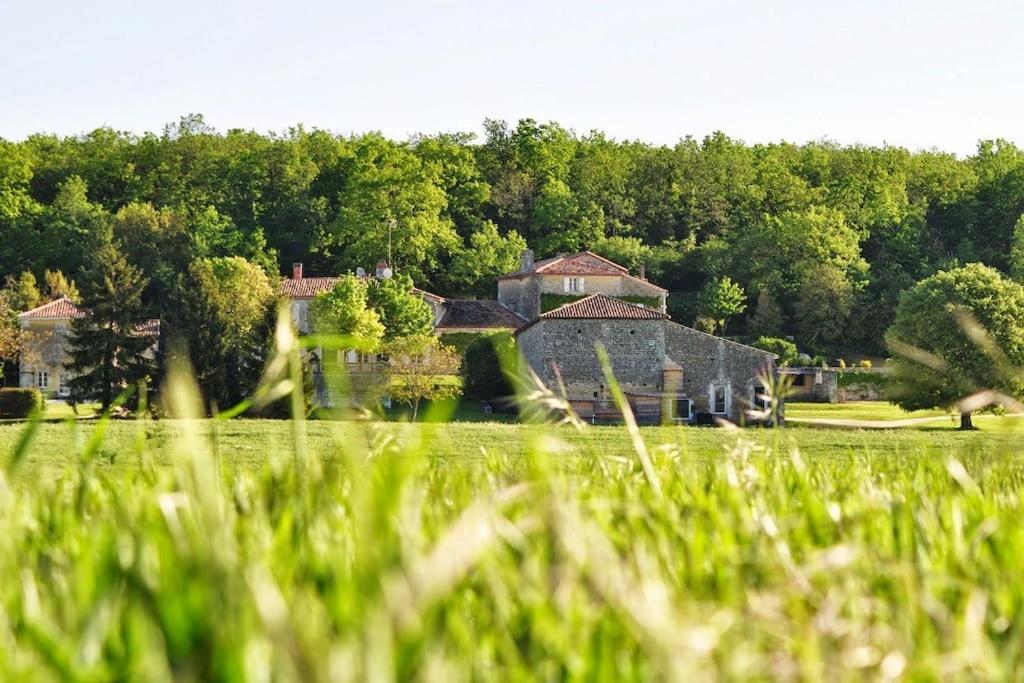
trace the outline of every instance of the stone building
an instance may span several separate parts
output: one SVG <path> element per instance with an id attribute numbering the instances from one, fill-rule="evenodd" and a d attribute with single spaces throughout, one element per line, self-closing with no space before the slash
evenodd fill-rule
<path id="1" fill-rule="evenodd" d="M 718 417 L 737 422 L 746 420 L 766 408 L 764 378 L 773 376 L 775 355 L 680 325 L 660 310 L 643 307 L 601 294 L 594 294 L 540 314 L 516 333 L 518 346 L 527 362 L 549 386 L 564 385 L 570 402 L 581 416 L 596 419 L 616 417 L 595 348 L 602 343 L 608 352 L 611 368 L 640 421 L 695 421 L 700 416 Z"/>
<path id="2" fill-rule="evenodd" d="M 602 294 L 654 309 L 664 313 L 668 291 L 647 281 L 642 271 L 638 276 L 631 275 L 626 268 L 588 251 L 535 261 L 532 250 L 523 250 L 519 271 L 500 276 L 498 280 L 498 302 L 529 321 L 546 311 L 591 294 Z"/>
<path id="3" fill-rule="evenodd" d="M 72 320 L 84 317 L 84 312 L 68 298 L 62 297 L 17 315 L 23 339 L 19 360 L 19 385 L 24 388 L 37 388 L 48 397 L 67 398 L 70 394 L 70 381 L 74 375 L 67 367 L 71 360 L 69 349 L 69 336 Z M 137 330 L 137 334 L 153 337 L 153 343 L 146 355 L 152 359 L 156 357 L 161 321 L 153 319 L 142 324 Z"/>

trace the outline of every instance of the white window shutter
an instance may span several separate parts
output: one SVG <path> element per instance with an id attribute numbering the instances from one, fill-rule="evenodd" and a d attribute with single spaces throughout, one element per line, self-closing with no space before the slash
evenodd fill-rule
<path id="1" fill-rule="evenodd" d="M 564 277 L 563 280 L 564 292 L 568 294 L 571 290 L 570 289 L 570 278 L 568 277 Z"/>
<path id="2" fill-rule="evenodd" d="M 578 292 L 580 293 L 584 293 L 585 289 L 585 278 L 579 276 L 578 281 Z"/>

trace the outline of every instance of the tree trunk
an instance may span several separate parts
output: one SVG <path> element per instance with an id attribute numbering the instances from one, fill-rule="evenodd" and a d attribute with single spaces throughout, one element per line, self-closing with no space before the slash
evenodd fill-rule
<path id="1" fill-rule="evenodd" d="M 416 422 L 418 413 L 419 399 L 415 399 L 412 403 L 413 410 L 412 417 L 412 422 Z"/>
<path id="2" fill-rule="evenodd" d="M 972 415 L 970 412 L 962 412 L 961 415 L 960 426 L 960 430 L 964 431 L 973 430 Z"/>

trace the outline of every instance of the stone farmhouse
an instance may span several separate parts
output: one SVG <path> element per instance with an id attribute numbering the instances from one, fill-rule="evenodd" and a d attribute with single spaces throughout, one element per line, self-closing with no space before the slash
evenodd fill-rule
<path id="1" fill-rule="evenodd" d="M 581 416 L 595 420 L 617 416 L 595 350 L 599 342 L 607 349 L 615 375 L 640 420 L 690 422 L 720 418 L 740 422 L 766 408 L 766 380 L 776 374 L 773 354 L 692 329 L 672 321 L 666 313 L 667 291 L 617 264 L 588 251 L 534 261 L 532 250 L 523 251 L 519 270 L 497 278 L 497 301 L 450 299 L 420 290 L 415 290 L 433 308 L 435 331 L 443 338 L 446 334 L 513 331 L 526 362 L 550 386 L 564 386 L 571 403 Z M 308 306 L 313 297 L 334 287 L 338 277 L 303 277 L 301 264 L 294 265 L 292 278 L 281 283 L 281 294 L 291 300 L 300 331 L 309 332 Z M 377 357 L 346 350 L 343 359 L 351 376 L 378 371 Z M 372 277 L 388 277 L 387 264 L 381 261 Z"/>
<path id="2" fill-rule="evenodd" d="M 19 385 L 23 388 L 38 388 L 45 396 L 65 398 L 70 395 L 70 381 L 74 376 L 66 366 L 71 361 L 68 338 L 73 320 L 84 315 L 83 311 L 68 298 L 63 297 L 17 315 L 18 321 L 26 339 L 19 361 Z M 138 334 L 152 336 L 154 341 L 148 353 L 152 359 L 156 356 L 160 330 L 160 320 L 151 319 L 139 327 Z"/>

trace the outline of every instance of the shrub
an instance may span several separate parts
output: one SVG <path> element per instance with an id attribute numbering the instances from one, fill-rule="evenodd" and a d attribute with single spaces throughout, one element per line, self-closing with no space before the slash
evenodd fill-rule
<path id="1" fill-rule="evenodd" d="M 461 370 L 465 397 L 481 400 L 509 397 L 513 395 L 514 389 L 502 368 L 501 357 L 514 353 L 515 345 L 512 335 L 504 331 L 492 334 L 481 335 L 466 348 Z"/>
<path id="2" fill-rule="evenodd" d="M 837 361 L 837 366 L 842 369 L 844 369 L 848 366 L 843 358 L 839 358 Z"/>
<path id="3" fill-rule="evenodd" d="M 862 359 L 860 362 L 860 367 L 865 368 L 872 368 L 873 366 L 871 360 L 867 359 Z"/>
<path id="4" fill-rule="evenodd" d="M 779 358 L 779 365 L 784 367 L 790 365 L 797 360 L 798 356 L 797 348 L 795 344 L 787 340 L 781 338 L 761 336 L 752 346 L 776 354 Z"/>
<path id="5" fill-rule="evenodd" d="M 5 388 L 0 390 L 0 418 L 25 418 L 35 411 L 42 411 L 45 407 L 45 402 L 42 394 L 38 389 L 30 388 Z"/>

